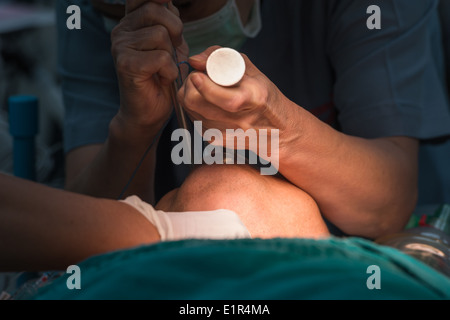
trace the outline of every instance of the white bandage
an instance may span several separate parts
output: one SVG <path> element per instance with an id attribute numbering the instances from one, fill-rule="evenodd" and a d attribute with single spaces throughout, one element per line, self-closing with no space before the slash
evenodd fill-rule
<path id="1" fill-rule="evenodd" d="M 149 204 L 143 201 L 138 196 L 131 196 L 121 201 L 130 205 L 136 209 L 142 214 L 155 226 L 159 233 L 162 241 L 172 241 L 186 239 L 228 239 L 251 238 L 251 235 L 236 213 L 232 211 L 223 209 L 209 211 L 167 212 L 156 210 Z"/>

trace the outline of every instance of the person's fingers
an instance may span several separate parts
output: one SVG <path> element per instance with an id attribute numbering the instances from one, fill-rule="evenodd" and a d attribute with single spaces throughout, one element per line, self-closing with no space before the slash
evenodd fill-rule
<path id="1" fill-rule="evenodd" d="M 216 141 L 212 144 L 225 145 L 229 139 L 232 139 L 228 142 L 234 143 L 234 135 L 228 136 L 227 130 L 236 130 L 238 129 L 247 130 L 253 127 L 251 123 L 254 123 L 255 117 L 259 117 L 260 115 L 252 113 L 251 110 L 243 110 L 240 112 L 230 112 L 225 110 L 215 103 L 208 102 L 197 89 L 192 82 L 187 81 L 179 91 L 178 98 L 182 103 L 186 112 L 191 120 L 202 122 L 203 133 L 208 129 L 216 129 L 220 131 L 223 137 L 222 141 Z"/>
<path id="2" fill-rule="evenodd" d="M 206 50 L 199 54 L 190 57 L 188 61 L 191 66 L 195 69 L 199 71 L 205 71 L 206 69 L 206 63 L 208 58 L 211 54 L 211 53 L 220 48 L 222 47 L 216 45 L 208 48 Z"/>
<path id="3" fill-rule="evenodd" d="M 151 77 L 156 74 L 158 75 L 162 85 L 169 85 L 178 77 L 178 69 L 174 63 L 171 56 L 168 52 L 163 50 L 143 51 L 138 51 L 127 49 L 129 50 L 123 50 L 116 58 L 116 68 L 119 74 L 123 77 L 129 76 L 128 78 L 132 81 L 127 85 L 132 85 L 136 87 L 146 84 Z"/>
<path id="4" fill-rule="evenodd" d="M 224 124 L 222 122 L 218 121 L 212 121 L 204 117 L 200 114 L 194 111 L 189 110 L 185 110 L 191 120 L 194 121 L 200 121 L 202 124 L 202 132 L 199 132 L 205 140 L 206 141 L 211 144 L 220 145 L 225 145 L 226 137 L 226 129 L 222 129 L 224 128 Z M 220 130 L 222 136 L 222 140 L 216 141 L 218 140 L 211 139 L 211 137 L 207 137 L 203 134 L 209 129 Z M 227 128 L 230 129 L 232 128 Z"/>
<path id="5" fill-rule="evenodd" d="M 178 17 L 180 17 L 180 13 L 178 9 L 175 5 L 174 6 L 171 0 L 168 4 L 168 9 Z"/>
<path id="6" fill-rule="evenodd" d="M 130 12 L 121 20 L 120 24 L 123 30 L 129 31 L 133 31 L 151 26 L 158 25 L 164 26 L 168 31 L 171 41 L 175 47 L 181 45 L 182 41 L 182 37 L 183 25 L 179 17 L 174 10 L 162 5 L 158 3 L 145 1 L 138 9 Z"/>
<path id="7" fill-rule="evenodd" d="M 260 104 L 260 101 L 264 101 L 264 91 L 259 90 L 259 85 L 254 79 L 245 75 L 241 82 L 245 81 L 245 85 L 241 85 L 230 87 L 223 87 L 213 82 L 206 74 L 200 73 L 196 73 L 191 75 L 188 79 L 203 98 L 207 101 L 221 107 L 224 110 L 228 112 L 234 112 L 245 111 L 247 107 L 255 107 L 255 104 Z"/>
<path id="8" fill-rule="evenodd" d="M 141 6 L 149 2 L 154 2 L 160 4 L 166 4 L 172 1 L 170 0 L 127 0 L 126 3 L 126 12 L 127 14 L 137 9 Z"/>
<path id="9" fill-rule="evenodd" d="M 223 87 L 213 82 L 205 73 L 207 60 L 211 53 L 221 47 L 218 46 L 211 46 L 203 52 L 197 55 L 190 57 L 189 62 L 192 67 L 199 71 L 203 71 L 203 73 L 198 72 L 191 75 L 187 80 L 192 82 L 203 98 L 211 103 L 219 106 L 229 112 L 236 112 L 245 110 L 246 105 L 250 105 L 255 106 L 255 102 L 258 105 L 264 102 L 267 96 L 259 83 L 259 70 L 253 64 L 246 55 L 242 54 L 246 65 L 246 71 L 241 83 L 245 83 L 245 85 L 237 85 L 229 87 Z"/>
<path id="10" fill-rule="evenodd" d="M 217 106 L 216 105 L 205 100 L 200 93 L 195 87 L 192 82 L 187 80 L 180 89 L 178 93 L 178 98 L 184 107 L 186 111 L 192 115 L 201 115 L 201 118 L 210 120 L 211 121 L 217 120 L 224 119 L 229 117 L 228 113 Z"/>
<path id="11" fill-rule="evenodd" d="M 164 50 L 171 53 L 173 49 L 167 29 L 160 25 L 156 25 L 154 26 L 141 29 L 131 32 L 127 32 L 126 38 L 123 34 L 122 39 L 123 43 L 122 45 L 134 50 L 141 51 Z"/>
<path id="12" fill-rule="evenodd" d="M 195 69 L 199 71 L 206 71 L 206 65 L 208 58 L 213 52 L 222 47 L 215 45 L 217 46 L 211 46 L 201 53 L 190 57 L 188 61 L 191 66 Z M 245 62 L 246 69 L 246 73 L 251 76 L 255 76 L 256 75 L 260 72 L 247 56 L 247 55 L 241 53 L 242 56 Z"/>

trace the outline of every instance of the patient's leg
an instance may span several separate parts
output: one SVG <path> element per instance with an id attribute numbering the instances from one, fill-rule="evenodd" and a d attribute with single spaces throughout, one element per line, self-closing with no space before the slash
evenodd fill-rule
<path id="1" fill-rule="evenodd" d="M 157 204 L 156 209 L 179 212 L 184 211 L 204 211 L 220 209 L 228 209 L 237 213 L 254 238 L 289 237 L 327 237 L 329 233 L 315 202 L 309 195 L 286 181 L 272 176 L 263 176 L 256 170 L 249 166 L 243 165 L 214 165 L 198 167 L 186 180 L 180 188 L 169 193 Z"/>

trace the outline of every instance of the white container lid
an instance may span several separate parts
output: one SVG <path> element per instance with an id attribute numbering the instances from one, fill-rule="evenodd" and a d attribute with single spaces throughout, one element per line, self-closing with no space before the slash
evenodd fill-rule
<path id="1" fill-rule="evenodd" d="M 212 81 L 219 85 L 227 87 L 232 86 L 238 83 L 242 78 L 245 72 L 245 62 L 241 54 L 237 51 L 233 49 L 229 48 L 221 48 L 214 51 L 209 57 L 206 64 L 206 70 L 208 75 Z"/>

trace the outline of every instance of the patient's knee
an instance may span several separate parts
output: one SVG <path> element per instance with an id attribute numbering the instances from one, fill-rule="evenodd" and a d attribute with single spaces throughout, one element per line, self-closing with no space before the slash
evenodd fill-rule
<path id="1" fill-rule="evenodd" d="M 315 201 L 306 193 L 287 181 L 271 176 L 261 176 L 259 172 L 250 166 L 242 165 L 215 165 L 199 167 L 190 175 L 181 187 L 171 193 L 163 200 L 171 205 L 159 209 L 167 211 L 208 211 L 220 209 L 227 209 L 236 212 L 249 230 L 253 237 L 269 238 L 278 237 L 319 237 L 328 235 L 328 231 Z"/>
<path id="2" fill-rule="evenodd" d="M 256 170 L 251 167 L 244 165 L 205 165 L 196 168 L 188 177 L 181 187 L 172 194 L 172 211 L 203 211 L 219 209 L 223 209 L 236 210 L 236 208 L 247 207 L 252 206 L 252 202 L 264 192 L 264 187 L 261 183 L 260 175 Z"/>

